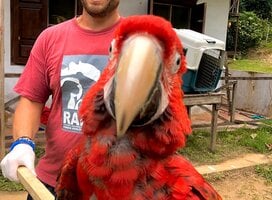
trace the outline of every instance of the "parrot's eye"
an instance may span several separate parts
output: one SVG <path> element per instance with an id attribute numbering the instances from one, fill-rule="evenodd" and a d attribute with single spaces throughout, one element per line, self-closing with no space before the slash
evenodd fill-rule
<path id="1" fill-rule="evenodd" d="M 111 60 L 113 58 L 113 54 L 115 47 L 115 40 L 113 39 L 110 45 L 109 50 L 109 59 Z"/>
<path id="2" fill-rule="evenodd" d="M 175 73 L 179 70 L 181 62 L 181 55 L 177 53 L 176 53 L 174 62 L 172 68 L 171 72 L 174 74 Z"/>

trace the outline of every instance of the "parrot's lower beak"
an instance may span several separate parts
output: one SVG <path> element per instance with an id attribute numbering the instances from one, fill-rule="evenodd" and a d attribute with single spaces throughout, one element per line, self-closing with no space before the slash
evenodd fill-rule
<path id="1" fill-rule="evenodd" d="M 136 35 L 126 40 L 123 46 L 115 77 L 115 95 L 114 99 L 115 109 L 115 114 L 117 126 L 117 135 L 122 136 L 134 120 L 136 116 L 140 116 L 149 111 L 143 111 L 150 104 L 149 100 L 155 102 L 149 98 L 154 95 L 154 90 L 157 90 L 159 76 L 161 72 L 162 55 L 162 51 L 160 46 L 156 39 L 148 35 Z"/>

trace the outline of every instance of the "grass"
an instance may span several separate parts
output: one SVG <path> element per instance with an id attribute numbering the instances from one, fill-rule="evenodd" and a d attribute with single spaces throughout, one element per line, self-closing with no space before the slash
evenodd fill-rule
<path id="1" fill-rule="evenodd" d="M 269 52 L 272 53 L 272 42 L 267 42 L 269 43 L 263 43 L 261 46 L 261 48 L 263 48 Z"/>
<path id="2" fill-rule="evenodd" d="M 269 126 L 272 124 L 272 120 L 263 120 L 264 125 L 260 125 L 259 128 L 255 129 L 240 128 L 233 131 L 219 131 L 218 133 L 216 151 L 212 153 L 209 149 L 210 135 L 210 131 L 194 131 L 188 138 L 186 147 L 180 150 L 179 153 L 180 153 L 187 158 L 196 165 L 218 163 L 231 158 L 236 157 L 242 154 L 251 152 L 267 154 L 272 152 L 265 146 L 268 144 L 272 144 L 272 126 Z M 24 189 L 21 184 L 13 183 L 4 178 L 0 174 L 0 190 L 7 191 L 20 191 Z M 256 169 L 256 173 L 266 178 L 270 182 L 272 182 L 271 178 L 272 174 L 272 166 L 258 166 Z M 38 148 L 35 154 L 39 156 L 43 154 L 43 148 Z"/>
<path id="3" fill-rule="evenodd" d="M 250 129 L 242 128 L 232 131 L 222 131 L 218 132 L 217 144 L 215 152 L 211 152 L 208 148 L 210 140 L 210 132 L 206 131 L 194 131 L 193 134 L 188 137 L 187 143 L 185 148 L 179 150 L 179 153 L 187 158 L 196 165 L 207 164 L 215 164 L 231 158 L 236 157 L 242 154 L 251 152 L 254 153 L 260 153 L 267 154 L 272 152 L 267 146 L 268 144 L 272 145 L 272 120 L 263 120 L 263 126 L 261 126 L 257 129 Z M 264 45 L 259 49 L 254 49 L 251 55 L 256 53 L 256 55 L 251 57 L 251 56 L 241 59 L 233 60 L 229 63 L 229 68 L 235 70 L 265 73 L 272 73 L 272 64 L 259 59 L 258 54 L 272 54 L 272 42 Z M 0 191 L 23 191 L 25 190 L 21 184 L 12 182 L 2 176 L 1 171 L 0 170 Z M 261 165 L 255 167 L 255 171 L 258 175 L 263 177 L 270 183 L 272 183 L 272 165 Z M 38 147 L 35 154 L 39 158 L 44 153 L 44 149 Z M 219 173 L 212 176 L 215 179 L 221 179 L 227 175 L 223 173 Z"/>
<path id="4" fill-rule="evenodd" d="M 268 120 L 270 119 L 266 120 L 262 120 L 262 121 L 264 124 L 272 126 L 272 120 Z"/>
<path id="5" fill-rule="evenodd" d="M 2 174 L 0 171 L 0 191 L 7 191 L 11 192 L 12 191 L 23 191 L 25 190 L 23 186 L 20 183 L 12 182 L 2 176 Z"/>
<path id="6" fill-rule="evenodd" d="M 263 43 L 260 47 L 250 50 L 247 55 L 243 57 L 236 60 L 230 60 L 229 67 L 231 69 L 235 70 L 252 72 L 267 73 L 272 73 L 272 63 L 271 65 L 272 60 L 269 61 L 271 62 L 267 62 L 266 58 L 267 60 L 272 54 L 272 42 L 268 43 Z"/>
<path id="7" fill-rule="evenodd" d="M 262 165 L 260 166 L 256 166 L 255 170 L 257 174 L 263 177 L 270 183 L 272 183 L 272 166 L 270 165 Z"/>
<path id="8" fill-rule="evenodd" d="M 15 191 L 25 191 L 25 190 L 22 184 L 14 182 L 12 182 L 7 179 L 3 177 L 1 170 L 0 171 L 0 191 L 10 191 L 8 192 Z M 44 154 L 44 149 L 40 147 L 37 147 L 35 150 L 36 157 L 39 158 Z"/>
<path id="9" fill-rule="evenodd" d="M 210 139 L 210 133 L 206 131 L 195 131 L 192 135 L 188 137 L 187 144 L 185 148 L 180 150 L 179 152 L 197 166 L 205 164 L 215 164 L 241 155 L 247 153 L 254 153 L 271 154 L 271 149 L 267 146 L 272 144 L 272 120 L 262 120 L 263 124 L 256 129 L 240 128 L 233 131 L 219 131 L 217 141 L 216 151 L 212 153 L 208 148 Z M 271 164 L 266 166 L 257 166 L 254 171 L 259 175 L 263 177 L 270 183 L 272 183 L 272 168 Z M 220 173 L 212 176 L 213 178 L 220 179 L 224 178 L 224 173 Z"/>
<path id="10" fill-rule="evenodd" d="M 248 151 L 248 150 L 244 148 L 237 145 L 234 141 L 234 139 L 230 140 L 223 139 L 223 138 L 225 134 L 224 132 L 220 132 L 219 131 L 217 141 L 216 150 L 215 152 L 211 152 L 208 147 L 209 147 L 210 143 L 210 132 L 206 131 L 196 131 L 191 135 L 189 136 L 187 142 L 186 147 L 180 150 L 179 152 L 184 156 L 187 158 L 196 165 L 209 164 L 211 164 L 221 162 L 237 155 L 242 152 L 244 152 Z M 235 136 L 236 132 L 231 132 L 229 136 L 234 134 Z M 240 129 L 236 131 L 240 132 Z"/>
<path id="11" fill-rule="evenodd" d="M 272 144 L 272 126 L 261 125 L 258 129 L 254 129 L 240 128 L 234 131 L 219 131 L 218 134 L 216 150 L 213 154 L 207 147 L 209 146 L 210 138 L 210 133 L 207 131 L 196 131 L 188 137 L 187 144 L 185 148 L 178 151 L 196 165 L 209 164 L 221 162 L 230 158 L 236 157 L 240 155 L 240 154 L 252 152 L 266 154 L 271 152 L 267 145 Z M 272 124 L 272 120 L 266 120 L 265 123 Z"/>
<path id="12" fill-rule="evenodd" d="M 268 73 L 272 73 L 272 67 L 269 63 L 259 60 L 243 59 L 241 60 L 235 60 L 230 62 L 232 63 L 229 63 L 229 68 L 233 70 L 244 71 L 251 72 Z"/>

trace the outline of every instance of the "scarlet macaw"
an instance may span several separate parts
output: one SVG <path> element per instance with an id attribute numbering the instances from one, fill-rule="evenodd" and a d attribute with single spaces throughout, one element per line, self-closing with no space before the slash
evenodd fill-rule
<path id="1" fill-rule="evenodd" d="M 181 43 L 169 22 L 160 17 L 148 15 L 131 16 L 123 20 L 116 33 L 111 46 L 109 63 L 98 81 L 87 93 L 79 110 L 83 120 L 83 139 L 77 147 L 71 150 L 65 160 L 56 189 L 59 199 L 87 200 L 91 199 L 106 200 L 169 200 L 202 199 L 217 200 L 221 199 L 217 192 L 203 178 L 186 159 L 176 153 L 178 149 L 185 146 L 186 136 L 192 132 L 186 108 L 182 102 L 183 93 L 181 89 L 181 77 L 185 70 L 185 59 Z"/>

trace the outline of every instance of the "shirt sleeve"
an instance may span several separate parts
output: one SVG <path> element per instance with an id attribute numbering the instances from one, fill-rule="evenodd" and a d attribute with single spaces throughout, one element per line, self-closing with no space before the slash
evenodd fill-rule
<path id="1" fill-rule="evenodd" d="M 26 65 L 23 72 L 13 90 L 20 95 L 25 97 L 32 101 L 41 103 L 45 103 L 49 97 L 50 93 L 50 87 L 48 83 L 47 69 L 46 54 L 47 50 L 47 46 L 48 35 L 46 30 L 40 34 L 35 43 L 32 49 Z"/>

